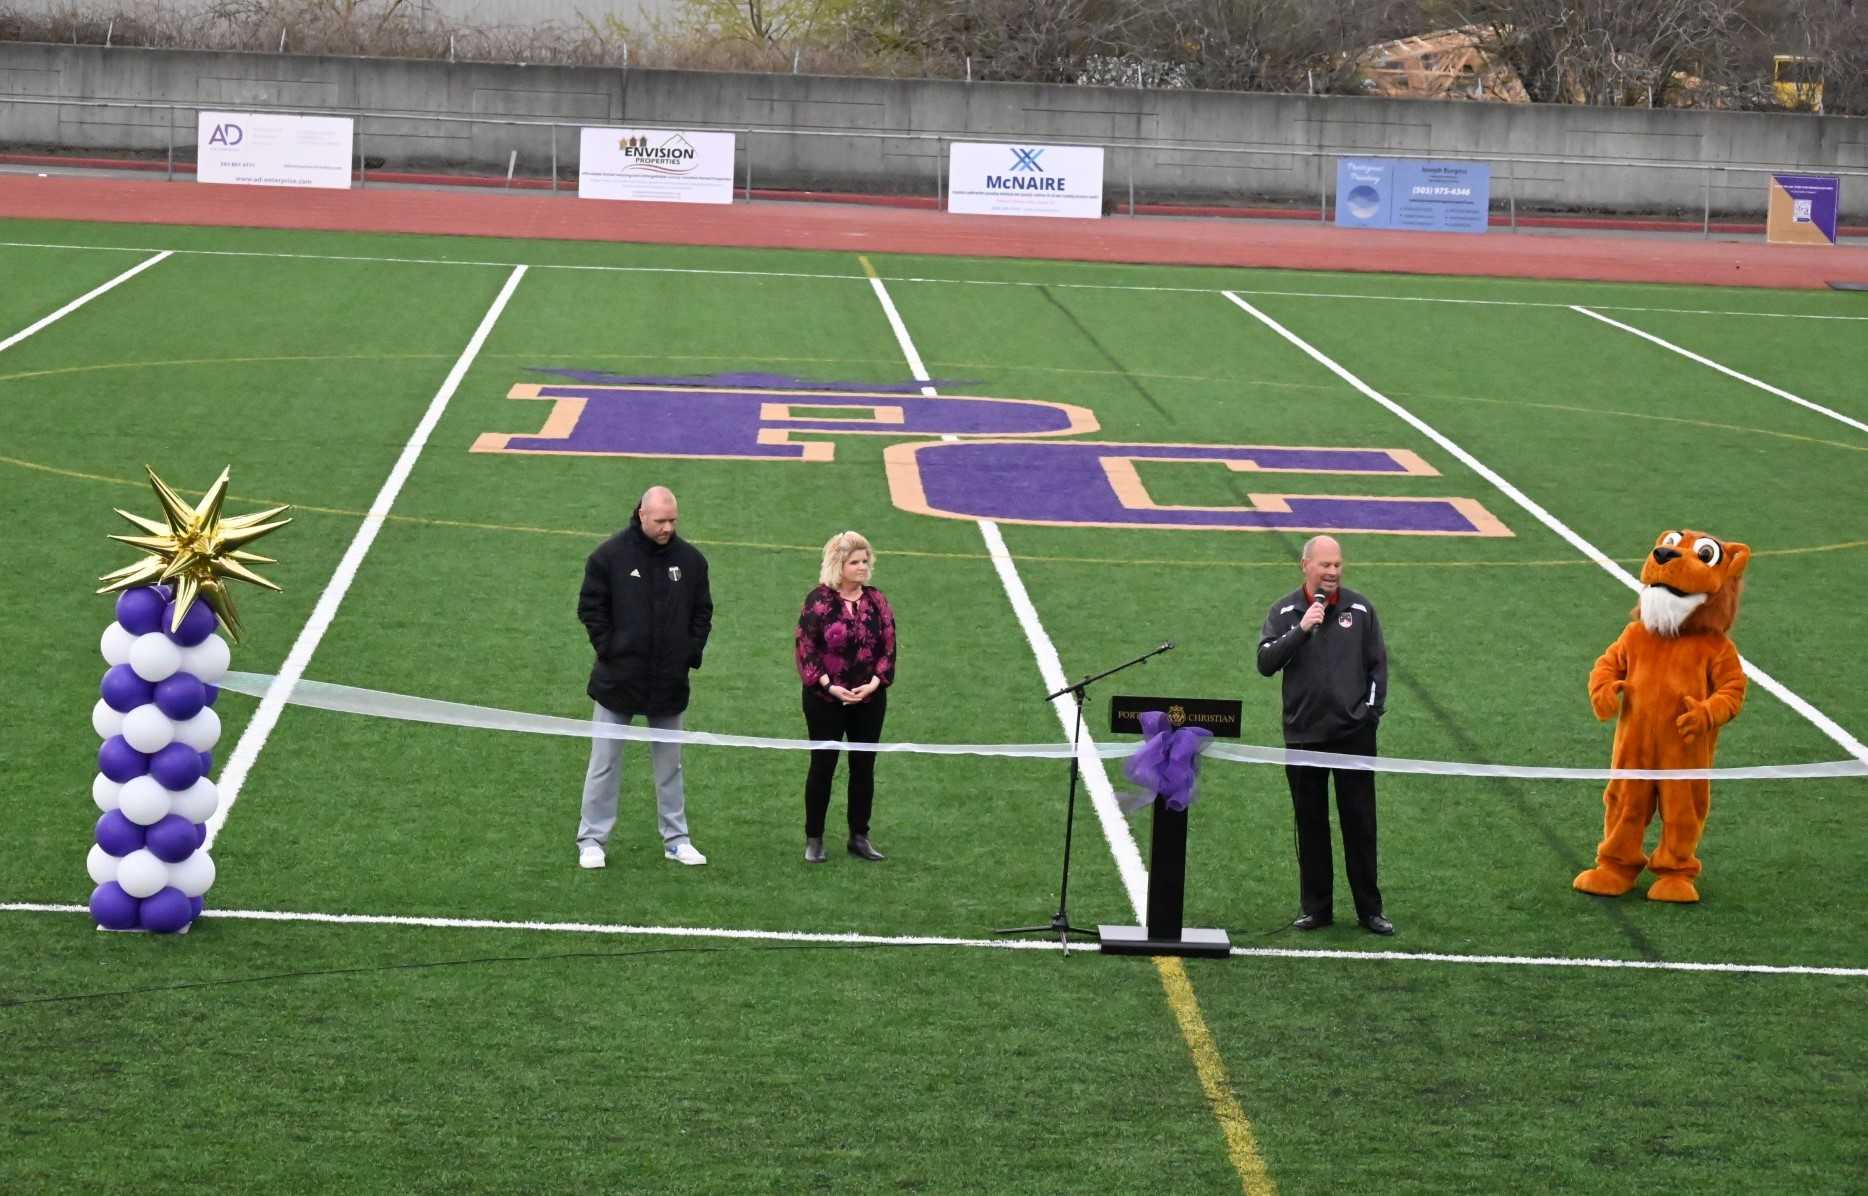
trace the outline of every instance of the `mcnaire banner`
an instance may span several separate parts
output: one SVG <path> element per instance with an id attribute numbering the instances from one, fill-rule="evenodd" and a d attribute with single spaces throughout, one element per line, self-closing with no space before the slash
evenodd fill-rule
<path id="1" fill-rule="evenodd" d="M 585 128 L 580 131 L 579 197 L 587 198 L 687 203 L 731 204 L 732 200 L 736 143 L 735 134 L 726 133 L 614 128 Z"/>
<path id="2" fill-rule="evenodd" d="M 948 211 L 961 213 L 1059 217 L 1101 218 L 1103 205 L 1104 150 L 1099 147 L 956 143 L 951 148 Z"/>
<path id="3" fill-rule="evenodd" d="M 1336 222 L 1345 227 L 1484 233 L 1488 224 L 1490 166 L 1482 163 L 1396 159 L 1338 159 Z"/>
<path id="4" fill-rule="evenodd" d="M 1839 177 L 1778 174 L 1772 176 L 1768 187 L 1767 241 L 1773 243 L 1824 245 L 1836 245 L 1840 182 Z"/>
<path id="5" fill-rule="evenodd" d="M 208 183 L 344 189 L 351 187 L 354 125 L 351 118 L 276 114 L 201 111 L 198 115 L 197 181 Z"/>

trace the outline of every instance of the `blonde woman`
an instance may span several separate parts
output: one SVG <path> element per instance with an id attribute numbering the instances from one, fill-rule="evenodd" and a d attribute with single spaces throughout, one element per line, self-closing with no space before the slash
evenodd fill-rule
<path id="1" fill-rule="evenodd" d="M 832 537 L 824 546 L 819 583 L 804 600 L 795 635 L 795 660 L 804 688 L 801 702 L 810 740 L 878 743 L 886 711 L 887 691 L 896 678 L 896 629 L 891 607 L 881 591 L 868 584 L 874 563 L 870 543 L 856 531 L 846 531 Z M 871 862 L 886 858 L 868 840 L 874 788 L 875 752 L 851 751 L 847 803 L 850 854 Z M 813 750 L 805 787 L 805 861 L 825 863 L 824 829 L 839 750 Z"/>

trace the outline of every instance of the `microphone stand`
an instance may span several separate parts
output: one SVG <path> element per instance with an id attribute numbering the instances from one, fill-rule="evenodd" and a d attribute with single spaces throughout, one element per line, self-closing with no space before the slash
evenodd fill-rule
<path id="1" fill-rule="evenodd" d="M 1052 701 L 1068 693 L 1074 697 L 1075 712 L 1069 768 L 1069 777 L 1059 906 L 1046 924 L 997 929 L 994 934 L 1056 933 L 1067 956 L 1071 933 L 1095 938 L 1098 932 L 1072 926 L 1067 915 L 1067 898 L 1074 824 L 1074 808 L 1079 776 L 1079 747 L 1087 687 L 1096 682 L 1173 649 L 1176 645 L 1171 640 L 1139 656 L 1096 674 L 1088 675 L 1045 696 L 1045 701 Z"/>

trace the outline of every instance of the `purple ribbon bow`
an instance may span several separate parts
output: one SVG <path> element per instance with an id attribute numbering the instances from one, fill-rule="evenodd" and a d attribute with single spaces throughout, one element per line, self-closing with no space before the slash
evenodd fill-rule
<path id="1" fill-rule="evenodd" d="M 1186 810 L 1194 800 L 1199 757 L 1212 733 L 1205 728 L 1189 727 L 1174 729 L 1167 714 L 1159 711 L 1145 711 L 1138 716 L 1145 739 L 1124 763 L 1124 775 L 1142 789 L 1117 797 L 1124 814 L 1131 814 L 1152 802 L 1157 794 L 1163 797 L 1168 808 L 1177 812 Z"/>

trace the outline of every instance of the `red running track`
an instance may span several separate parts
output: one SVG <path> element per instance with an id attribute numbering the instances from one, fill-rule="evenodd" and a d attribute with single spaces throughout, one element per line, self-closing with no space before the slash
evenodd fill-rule
<path id="1" fill-rule="evenodd" d="M 0 175 L 0 218 L 13 218 L 527 238 L 1135 263 L 1821 289 L 1833 280 L 1868 281 L 1868 256 L 1847 249 L 1637 237 L 1449 234 L 1356 230 L 1306 223 L 1112 217 L 1098 221 L 957 215 L 919 210 L 821 204 L 738 203 L 718 206 L 585 201 L 563 196 L 373 188 L 345 190 L 289 189 L 60 176 Z"/>

